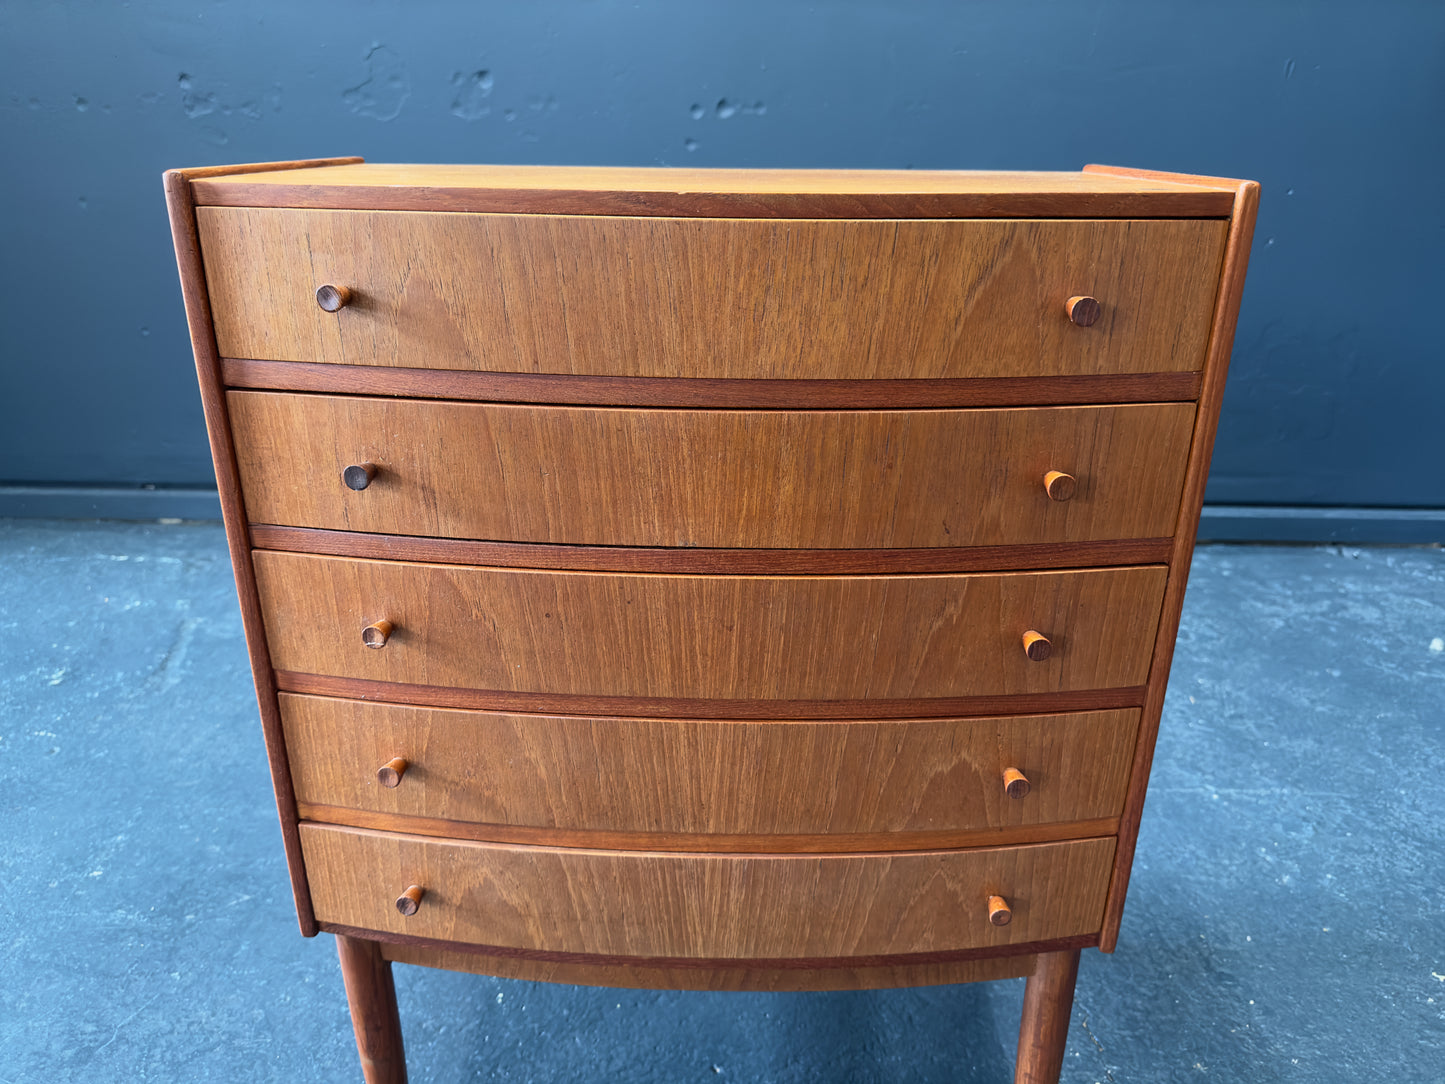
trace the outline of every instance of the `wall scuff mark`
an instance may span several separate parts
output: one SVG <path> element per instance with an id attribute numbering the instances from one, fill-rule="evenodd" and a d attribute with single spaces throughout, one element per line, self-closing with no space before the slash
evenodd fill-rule
<path id="1" fill-rule="evenodd" d="M 398 116 L 411 93 L 411 82 L 402 58 L 395 51 L 380 43 L 375 43 L 364 57 L 368 76 L 360 83 L 343 91 L 342 100 L 351 111 L 382 121 L 390 121 Z"/>
<path id="2" fill-rule="evenodd" d="M 451 105 L 451 111 L 455 116 L 468 121 L 476 120 L 491 113 L 490 105 L 485 100 L 490 96 L 494 83 L 493 77 L 489 70 L 483 69 L 468 73 L 459 72 L 454 74 L 451 81 L 452 86 L 456 88 L 456 94 Z"/>

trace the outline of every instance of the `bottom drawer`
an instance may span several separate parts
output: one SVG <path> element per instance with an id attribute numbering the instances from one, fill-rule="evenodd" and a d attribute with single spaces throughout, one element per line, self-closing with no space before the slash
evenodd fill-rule
<path id="1" fill-rule="evenodd" d="M 303 823 L 300 832 L 316 917 L 322 923 L 463 943 L 596 956 L 707 959 L 835 959 L 983 949 L 1098 933 L 1115 845 L 1113 837 L 1015 847 L 899 854 L 748 856 L 576 850 L 450 841 Z M 412 884 L 425 890 L 415 914 L 402 916 L 395 901 Z M 1008 925 L 990 923 L 988 897 L 1003 896 L 1013 913 Z"/>

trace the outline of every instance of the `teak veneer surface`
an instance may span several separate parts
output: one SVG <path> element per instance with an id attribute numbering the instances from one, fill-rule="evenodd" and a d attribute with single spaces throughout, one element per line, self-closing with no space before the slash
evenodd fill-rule
<path id="1" fill-rule="evenodd" d="M 291 884 L 300 929 L 304 936 L 315 936 L 318 931 L 312 911 L 297 827 L 297 818 L 269 654 L 249 552 L 248 533 L 220 367 L 196 221 L 190 177 L 210 171 L 168 171 L 164 176 L 166 200 L 198 381 L 199 392 L 218 489 L 218 496 L 233 572 Z"/>
<path id="2" fill-rule="evenodd" d="M 503 542 L 379 534 L 252 523 L 249 527 L 253 545 L 260 549 L 430 563 L 604 571 L 737 575 L 836 575 L 1025 570 L 1162 563 L 1168 559 L 1172 542 L 1170 537 L 1028 545 L 861 550 L 853 549 L 744 549 L 590 546 Z"/>
<path id="3" fill-rule="evenodd" d="M 988 829 L 932 829 L 915 831 L 832 834 L 719 834 L 646 832 L 593 829 L 542 828 L 384 813 L 367 809 L 298 802 L 297 809 L 302 821 L 446 839 L 536 846 L 625 851 L 657 851 L 726 854 L 785 854 L 930 851 L 1009 846 L 1116 835 L 1120 818 L 1114 817 Z"/>
<path id="4" fill-rule="evenodd" d="M 302 823 L 301 834 L 318 920 L 357 928 L 483 945 L 602 956 L 791 959 L 902 955 L 1006 946 L 1098 932 L 1114 846 L 1113 838 L 976 850 L 867 855 L 747 856 L 590 851 L 446 841 Z M 411 883 L 425 887 L 418 913 L 403 917 L 394 905 L 397 894 Z M 1008 899 L 1014 916 L 1007 927 L 990 924 L 985 900 L 996 893 Z"/>
<path id="5" fill-rule="evenodd" d="M 1260 186 L 1253 181 L 1230 181 L 1234 202 L 1220 284 L 1212 322 L 1204 382 L 1183 493 L 1181 521 L 1176 532 L 1164 607 L 1151 668 L 1152 674 L 1119 841 L 1100 948 L 1111 953 L 1116 946 L 1155 745 L 1202 506 L 1258 209 Z M 1125 170 L 1102 165 L 1087 168 L 1139 181 L 1180 179 L 1179 175 Z"/>
<path id="6" fill-rule="evenodd" d="M 1198 396 L 1202 378 L 1199 372 L 1149 373 L 1043 377 L 993 377 L 964 379 L 770 380 L 588 376 L 535 373 L 508 373 L 222 358 L 223 382 L 235 388 L 509 403 L 738 409 L 879 410 L 1105 404 L 1194 401 Z"/>
<path id="7" fill-rule="evenodd" d="M 280 701 L 298 802 L 460 822 L 628 833 L 767 835 L 892 833 L 1005 828 L 1117 817 L 1123 802 L 1138 721 L 1138 710 L 966 719 L 776 722 L 524 715 L 435 709 L 283 694 Z M 1024 772 L 1032 787 L 1023 799 L 1008 798 L 1000 779 L 1010 766 Z M 380 786 L 375 771 L 396 756 L 408 762 L 398 786 Z"/>
<path id="8" fill-rule="evenodd" d="M 719 411 L 522 406 L 233 391 L 228 397 L 247 512 L 251 522 L 367 532 L 530 542 L 652 547 L 829 548 L 946 547 L 1161 537 L 1173 532 L 1194 414 L 1191 403 L 953 411 Z M 1078 479 L 1078 493 L 1069 501 L 1050 500 L 1042 482 L 1047 470 L 1064 470 Z M 348 464 L 374 464 L 377 474 L 364 490 L 353 491 L 340 478 Z"/>
<path id="9" fill-rule="evenodd" d="M 509 713 L 740 720 L 810 719 L 815 720 L 983 717 L 1006 714 L 1054 714 L 1139 707 L 1145 702 L 1147 685 L 1077 691 L 928 698 L 860 700 L 836 699 L 785 700 L 771 699 L 715 699 L 691 697 L 652 697 L 519 692 L 449 686 L 412 684 L 277 670 L 275 676 L 277 690 L 301 694 L 459 710 L 473 710 Z"/>
<path id="10" fill-rule="evenodd" d="M 1212 220 L 791 221 L 336 211 L 202 207 L 197 212 L 219 352 L 230 358 L 532 373 L 693 378 L 953 378 L 1190 371 L 1202 366 L 1227 224 Z M 1064 303 L 1080 293 L 1098 297 L 1104 313 L 1092 328 L 1071 324 Z M 314 292 L 326 283 L 349 287 L 354 300 L 335 314 L 320 309 Z"/>
<path id="11" fill-rule="evenodd" d="M 772 992 L 877 989 L 948 984 L 1024 977 L 1032 972 L 1035 957 L 1025 954 L 935 963 L 888 966 L 811 968 L 747 966 L 726 967 L 609 965 L 430 947 L 407 942 L 381 942 L 381 951 L 385 960 L 507 978 L 603 987 L 687 990 L 767 991 Z"/>
<path id="12" fill-rule="evenodd" d="M 1080 954 L 1078 949 L 1041 953 L 1036 958 L 1035 967 L 1026 984 L 1016 1061 L 1015 1084 L 1058 1084 L 1065 1053 Z"/>
<path id="13" fill-rule="evenodd" d="M 353 1028 L 366 1084 L 405 1084 L 406 1074 L 401 1027 L 390 961 L 385 959 L 376 940 L 339 935 L 337 939 L 338 957 L 352 1015 Z"/>
<path id="14" fill-rule="evenodd" d="M 543 571 L 374 561 L 254 550 L 256 575 L 273 664 L 278 670 L 422 685 L 611 696 L 765 699 L 891 699 L 1047 692 L 1141 685 L 1145 682 L 1167 571 L 1163 566 L 1056 572 L 916 576 L 830 577 L 710 577 Z M 1029 629 L 1044 630 L 1056 645 L 1050 659 L 1035 662 L 1025 656 L 1020 637 Z M 361 629 L 383 618 L 395 627 L 384 649 L 363 646 Z"/>
<path id="15" fill-rule="evenodd" d="M 1134 217 L 1228 217 L 1233 192 L 1201 179 L 1124 178 L 1079 172 L 775 170 L 479 165 L 405 165 L 359 163 L 323 169 L 293 169 L 288 172 L 198 177 L 193 183 L 197 205 L 210 205 L 614 215 L 673 215 L 807 218 Z"/>
<path id="16" fill-rule="evenodd" d="M 688 989 L 838 989 L 1029 976 L 1016 1081 L 1054 1084 L 1062 1061 L 1079 948 L 1115 948 L 1222 394 L 1259 192 L 1252 182 L 1096 166 L 1071 174 L 767 171 L 371 165 L 343 159 L 171 171 L 165 186 L 301 928 L 337 933 L 364 1070 L 373 1084 L 405 1078 L 389 960 L 539 980 Z M 341 489 L 342 467 L 380 468 L 364 493 Z M 1005 766 L 1028 776 L 1028 795 L 1004 797 Z"/>

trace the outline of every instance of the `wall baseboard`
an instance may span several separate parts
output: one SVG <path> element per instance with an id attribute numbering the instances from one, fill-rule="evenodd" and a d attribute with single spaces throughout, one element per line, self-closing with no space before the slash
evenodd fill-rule
<path id="1" fill-rule="evenodd" d="M 220 520 L 221 514 L 217 490 L 205 488 L 172 488 L 40 486 L 0 485 L 0 517 L 76 519 L 156 520 L 167 519 L 192 520 Z"/>
<path id="2" fill-rule="evenodd" d="M 1445 544 L 1445 509 L 1207 505 L 1203 507 L 1198 535 L 1199 542 L 1270 542 L 1380 544 Z"/>
<path id="3" fill-rule="evenodd" d="M 1445 544 L 1445 509 L 1208 505 L 1203 508 L 1198 538 L 1200 542 L 1270 542 L 1377 544 Z M 54 487 L 13 485 L 0 487 L 0 517 L 76 519 L 157 520 L 220 520 L 218 492 L 206 488 Z"/>

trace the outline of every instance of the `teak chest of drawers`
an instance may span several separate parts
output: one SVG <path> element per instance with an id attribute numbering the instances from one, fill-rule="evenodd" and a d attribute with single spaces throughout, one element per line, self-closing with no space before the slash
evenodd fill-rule
<path id="1" fill-rule="evenodd" d="M 1057 1080 L 1081 947 L 1115 947 L 1215 429 L 1257 202 L 1254 183 L 1098 167 L 1073 174 L 727 171 L 370 165 L 349 159 L 174 171 L 165 177 L 174 239 L 302 933 L 336 933 L 366 1079 L 405 1079 L 391 960 L 564 983 L 707 989 L 833 989 L 1028 977 L 1017 1079 Z"/>

